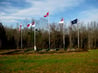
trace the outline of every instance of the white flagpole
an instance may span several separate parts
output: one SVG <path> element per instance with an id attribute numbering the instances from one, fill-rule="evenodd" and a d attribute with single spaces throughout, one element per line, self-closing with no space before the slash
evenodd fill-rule
<path id="1" fill-rule="evenodd" d="M 22 48 L 22 26 L 20 27 L 21 29 L 21 50 Z"/>
<path id="2" fill-rule="evenodd" d="M 69 29 L 69 34 L 70 32 L 69 36 L 70 34 L 70 50 L 72 47 L 72 24 Z"/>
<path id="3" fill-rule="evenodd" d="M 34 25 L 34 51 L 36 51 L 38 49 L 36 48 L 36 29 Z M 35 25 L 35 24 L 34 24 Z"/>
<path id="4" fill-rule="evenodd" d="M 50 28 L 49 21 L 49 17 L 48 15 L 48 20 L 49 32 L 49 50 L 50 48 Z"/>
<path id="5" fill-rule="evenodd" d="M 65 48 L 65 39 L 64 28 L 64 22 L 63 24 L 63 48 Z"/>
<path id="6" fill-rule="evenodd" d="M 78 50 L 79 48 L 79 23 L 77 23 L 78 33 Z"/>
<path id="7" fill-rule="evenodd" d="M 64 28 L 64 19 L 63 22 L 61 20 L 59 23 L 62 30 L 62 41 L 63 39 L 62 44 L 62 48 L 65 48 L 65 39 Z"/>

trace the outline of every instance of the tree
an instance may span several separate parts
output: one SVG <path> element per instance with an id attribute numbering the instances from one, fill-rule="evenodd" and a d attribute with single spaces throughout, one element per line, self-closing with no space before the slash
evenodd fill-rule
<path id="1" fill-rule="evenodd" d="M 1 22 L 0 24 L 0 49 L 5 49 L 7 45 L 7 39 L 6 32 Z"/>

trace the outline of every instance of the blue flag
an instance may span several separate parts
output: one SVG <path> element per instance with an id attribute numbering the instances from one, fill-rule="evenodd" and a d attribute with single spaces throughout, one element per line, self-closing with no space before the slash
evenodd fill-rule
<path id="1" fill-rule="evenodd" d="M 77 23 L 78 21 L 78 19 L 76 19 L 72 21 L 71 22 L 72 25 Z"/>

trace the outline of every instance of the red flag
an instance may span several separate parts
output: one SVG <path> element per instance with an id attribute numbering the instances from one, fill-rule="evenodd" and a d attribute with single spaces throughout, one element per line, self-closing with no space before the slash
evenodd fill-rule
<path id="1" fill-rule="evenodd" d="M 35 21 L 32 21 L 32 23 L 28 24 L 27 27 L 32 27 L 30 26 L 35 27 Z"/>
<path id="2" fill-rule="evenodd" d="M 30 24 L 28 24 L 27 27 L 30 27 Z"/>
<path id="3" fill-rule="evenodd" d="M 61 21 L 64 21 L 64 18 L 62 18 Z"/>
<path id="4" fill-rule="evenodd" d="M 35 25 L 35 22 L 33 20 L 32 25 Z"/>
<path id="5" fill-rule="evenodd" d="M 21 31 L 21 29 L 22 25 L 19 26 L 19 31 Z"/>
<path id="6" fill-rule="evenodd" d="M 32 27 L 35 27 L 35 21 L 32 21 Z"/>
<path id="7" fill-rule="evenodd" d="M 60 23 L 64 23 L 64 18 L 63 18 L 58 22 Z"/>
<path id="8" fill-rule="evenodd" d="M 49 16 L 49 12 L 47 12 L 46 15 L 43 16 L 45 17 Z"/>

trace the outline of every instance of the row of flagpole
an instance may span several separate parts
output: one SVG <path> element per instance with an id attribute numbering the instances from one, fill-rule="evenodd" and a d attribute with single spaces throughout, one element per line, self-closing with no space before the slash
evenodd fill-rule
<path id="1" fill-rule="evenodd" d="M 37 50 L 36 43 L 36 34 L 35 21 L 33 20 L 31 24 L 27 24 L 27 27 L 33 26 L 34 30 L 34 50 L 36 51 Z M 64 27 L 64 19 L 63 17 L 59 23 L 60 24 L 62 24 L 62 32 L 63 36 L 62 34 L 63 43 L 62 41 L 63 47 L 64 49 L 65 47 L 65 40 Z M 78 44 L 78 49 L 79 47 L 79 27 L 77 21 L 78 23 L 78 19 L 74 19 L 76 20 L 71 21 L 71 25 L 76 24 L 77 24 L 78 32 L 78 42 L 77 40 Z M 48 19 L 48 24 L 49 30 L 48 28 L 49 36 L 49 50 L 50 48 L 50 31 L 49 18 L 49 12 L 47 12 L 44 16 L 44 17 L 48 17 L 47 21 Z M 20 25 L 19 30 L 20 31 L 21 31 L 21 49 L 22 47 L 22 29 L 21 29 L 22 25 Z M 70 40 L 70 47 L 72 45 Z M 71 41 L 71 36 L 70 39 Z M 72 28 L 72 27 L 71 26 L 71 28 Z"/>

